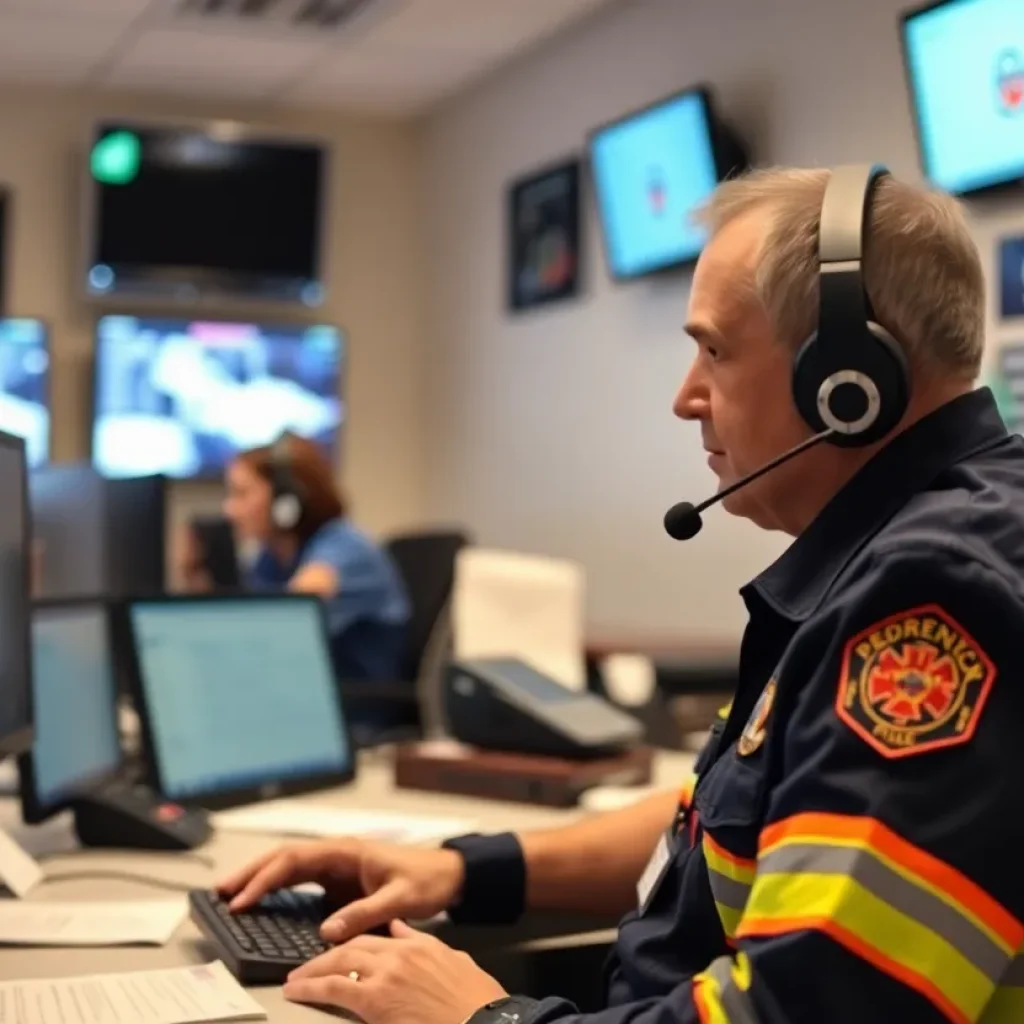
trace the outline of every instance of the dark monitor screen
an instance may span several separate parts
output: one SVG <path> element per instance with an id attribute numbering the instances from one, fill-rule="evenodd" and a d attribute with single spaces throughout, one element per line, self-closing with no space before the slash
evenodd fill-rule
<path id="1" fill-rule="evenodd" d="M 201 800 L 205 795 L 252 791 L 264 786 L 318 778 L 336 780 L 351 773 L 353 757 L 336 684 L 320 601 L 313 598 L 283 596 L 135 601 L 127 607 L 133 654 L 145 728 L 161 792 L 172 800 Z"/>
<path id="2" fill-rule="evenodd" d="M 23 439 L 0 433 L 0 756 L 23 753 L 32 743 L 31 657 L 30 653 L 29 590 L 29 527 L 25 449 Z"/>
<path id="3" fill-rule="evenodd" d="M 906 13 L 902 19 L 902 41 L 922 164 L 926 177 L 938 187 L 953 194 L 964 194 L 1024 180 L 1024 10 L 1020 0 L 950 0 Z"/>
<path id="4" fill-rule="evenodd" d="M 201 128 L 146 126 L 109 122 L 97 126 L 88 164 L 93 218 L 87 269 L 87 291 L 98 296 L 139 293 L 189 299 L 205 295 L 227 293 L 318 306 L 323 299 L 320 247 L 321 205 L 326 162 L 324 150 L 317 144 L 230 136 Z"/>
<path id="5" fill-rule="evenodd" d="M 43 321 L 27 318 L 0 318 L 0 430 L 25 438 L 29 467 L 36 468 L 49 459 L 50 436 L 48 332 Z"/>
<path id="6" fill-rule="evenodd" d="M 36 728 L 31 758 L 34 795 L 39 814 L 44 816 L 59 808 L 75 795 L 112 776 L 120 768 L 122 757 L 117 725 L 117 683 L 106 607 L 100 603 L 35 608 L 32 624 L 33 672 Z"/>
<path id="7" fill-rule="evenodd" d="M 346 411 L 341 394 L 346 341 L 340 331 L 331 326 L 288 326 L 107 316 L 98 321 L 92 457 L 95 467 L 107 477 L 162 475 L 179 479 L 218 476 L 238 452 L 269 443 L 287 430 L 320 443 L 332 460 Z"/>

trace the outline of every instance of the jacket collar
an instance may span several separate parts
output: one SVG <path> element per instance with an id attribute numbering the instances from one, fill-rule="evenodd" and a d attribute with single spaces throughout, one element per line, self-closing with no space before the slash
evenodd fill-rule
<path id="1" fill-rule="evenodd" d="M 974 453 L 997 444 L 1009 436 L 990 390 L 984 387 L 950 401 L 894 437 L 836 495 L 809 526 L 779 558 L 741 591 L 747 604 L 754 593 L 777 612 L 790 620 L 802 621 L 816 610 L 841 572 L 865 544 L 914 496 L 927 488 L 938 475 Z"/>

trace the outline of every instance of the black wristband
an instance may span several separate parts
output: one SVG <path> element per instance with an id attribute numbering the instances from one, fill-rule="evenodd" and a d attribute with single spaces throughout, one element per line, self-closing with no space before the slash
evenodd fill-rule
<path id="1" fill-rule="evenodd" d="M 461 895 L 457 903 L 447 909 L 450 920 L 456 924 L 510 924 L 516 922 L 524 913 L 526 896 L 526 869 L 525 858 L 518 839 L 512 832 L 492 835 L 472 834 L 448 839 L 442 844 L 442 848 L 456 850 L 464 860 L 464 878 Z"/>

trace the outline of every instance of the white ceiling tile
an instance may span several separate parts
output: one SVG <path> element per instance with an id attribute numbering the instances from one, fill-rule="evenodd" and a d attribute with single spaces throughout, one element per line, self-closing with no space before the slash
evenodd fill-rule
<path id="1" fill-rule="evenodd" d="M 104 75 L 104 84 L 165 87 L 180 81 L 182 90 L 190 93 L 211 83 L 245 83 L 245 95 L 252 95 L 281 87 L 303 73 L 325 50 L 324 41 L 252 39 L 186 30 L 155 29 L 143 32 L 121 53 Z"/>
<path id="2" fill-rule="evenodd" d="M 103 21 L 83 21 L 76 18 L 39 17 L 32 15 L 15 14 L 0 11 L 0 79 L 35 79 L 57 83 L 77 81 L 86 75 L 102 60 L 115 44 L 121 31 L 117 24 Z"/>

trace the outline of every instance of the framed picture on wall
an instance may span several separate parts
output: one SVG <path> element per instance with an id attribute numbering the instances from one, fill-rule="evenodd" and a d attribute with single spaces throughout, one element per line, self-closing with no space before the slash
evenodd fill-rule
<path id="1" fill-rule="evenodd" d="M 516 180 L 509 188 L 507 210 L 508 258 L 508 306 L 511 311 L 518 312 L 577 296 L 580 284 L 580 161 L 574 158 Z"/>
<path id="2" fill-rule="evenodd" d="M 999 247 L 1000 310 L 1002 318 L 1024 316 L 1024 237 L 1002 238 Z"/>

